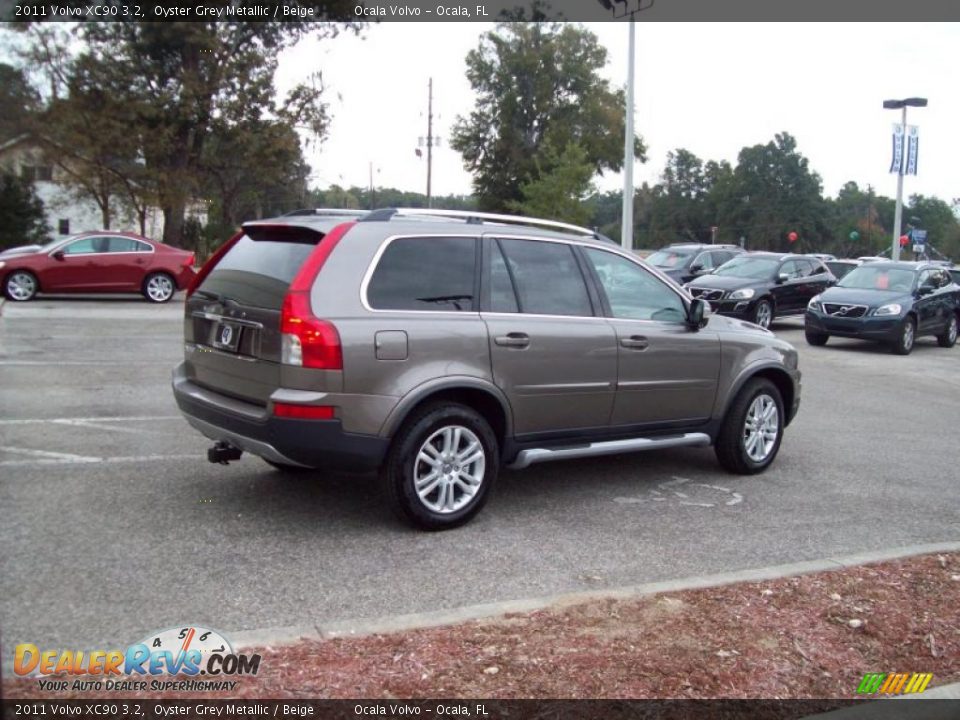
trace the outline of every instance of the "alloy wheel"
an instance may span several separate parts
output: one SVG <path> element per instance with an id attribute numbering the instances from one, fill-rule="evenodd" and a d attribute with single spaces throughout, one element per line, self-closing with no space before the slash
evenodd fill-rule
<path id="1" fill-rule="evenodd" d="M 171 298 L 174 292 L 174 287 L 170 278 L 165 275 L 152 275 L 147 282 L 146 289 L 149 299 L 155 302 L 164 302 Z"/>
<path id="2" fill-rule="evenodd" d="M 455 513 L 469 503 L 477 494 L 483 482 L 486 466 L 486 455 L 479 437 L 468 428 L 458 425 L 443 427 L 430 435 L 420 448 L 414 461 L 414 486 L 421 503 L 431 511 L 441 514 Z"/>
<path id="3" fill-rule="evenodd" d="M 770 454 L 775 446 L 780 429 L 779 414 L 776 402 L 772 397 L 766 394 L 760 394 L 752 402 L 746 415 L 743 434 L 744 449 L 751 460 L 757 463 L 763 462 Z"/>

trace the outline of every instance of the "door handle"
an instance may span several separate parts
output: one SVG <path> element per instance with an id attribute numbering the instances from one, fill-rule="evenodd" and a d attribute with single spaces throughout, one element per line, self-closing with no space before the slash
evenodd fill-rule
<path id="1" fill-rule="evenodd" d="M 529 346 L 530 342 L 530 338 L 526 333 L 516 332 L 511 332 L 504 336 L 496 336 L 494 341 L 498 346 L 518 348 L 525 348 Z"/>
<path id="2" fill-rule="evenodd" d="M 633 336 L 621 338 L 620 343 L 623 347 L 632 349 L 643 350 L 650 346 L 647 337 L 634 335 Z"/>

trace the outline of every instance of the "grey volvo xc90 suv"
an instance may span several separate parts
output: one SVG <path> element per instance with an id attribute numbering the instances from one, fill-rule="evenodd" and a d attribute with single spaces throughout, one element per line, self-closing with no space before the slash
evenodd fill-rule
<path id="1" fill-rule="evenodd" d="M 207 455 L 212 462 L 227 462 L 248 451 L 283 471 L 307 468 L 379 471 L 389 502 L 403 519 L 425 529 L 450 528 L 466 522 L 484 506 L 502 466 L 522 468 L 536 462 L 670 447 L 714 445 L 720 463 L 730 471 L 747 474 L 764 470 L 776 457 L 784 431 L 800 405 L 800 375 L 795 348 L 754 324 L 715 315 L 643 261 L 585 229 L 550 221 L 467 212 L 388 209 L 357 218 L 332 214 L 291 216 L 248 223 L 203 266 L 185 303 L 185 360 L 173 372 L 174 397 L 189 423 L 215 443 Z"/>

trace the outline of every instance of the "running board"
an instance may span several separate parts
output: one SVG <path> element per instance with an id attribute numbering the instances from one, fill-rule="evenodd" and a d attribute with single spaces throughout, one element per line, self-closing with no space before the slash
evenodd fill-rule
<path id="1" fill-rule="evenodd" d="M 707 446 L 711 444 L 710 436 L 703 433 L 684 433 L 686 434 L 653 438 L 640 438 L 593 443 L 571 447 L 547 448 L 537 448 L 522 450 L 507 467 L 511 469 L 522 469 L 536 463 L 577 458 L 592 457 L 684 446 Z"/>

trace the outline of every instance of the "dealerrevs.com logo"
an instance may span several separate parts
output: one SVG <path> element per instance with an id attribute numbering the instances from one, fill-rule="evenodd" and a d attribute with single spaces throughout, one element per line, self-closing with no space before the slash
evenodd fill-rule
<path id="1" fill-rule="evenodd" d="M 38 689 L 46 691 L 80 690 L 85 691 L 108 691 L 183 690 L 194 691 L 233 690 L 239 683 L 230 677 L 258 674 L 261 658 L 259 654 L 248 655 L 236 653 L 228 639 L 216 631 L 196 626 L 187 626 L 154 633 L 122 650 L 40 650 L 35 644 L 27 643 L 15 646 L 14 671 L 17 675 L 40 677 Z M 189 680 L 170 680 L 175 675 L 189 676 Z M 63 676 L 79 676 L 67 680 Z"/>

